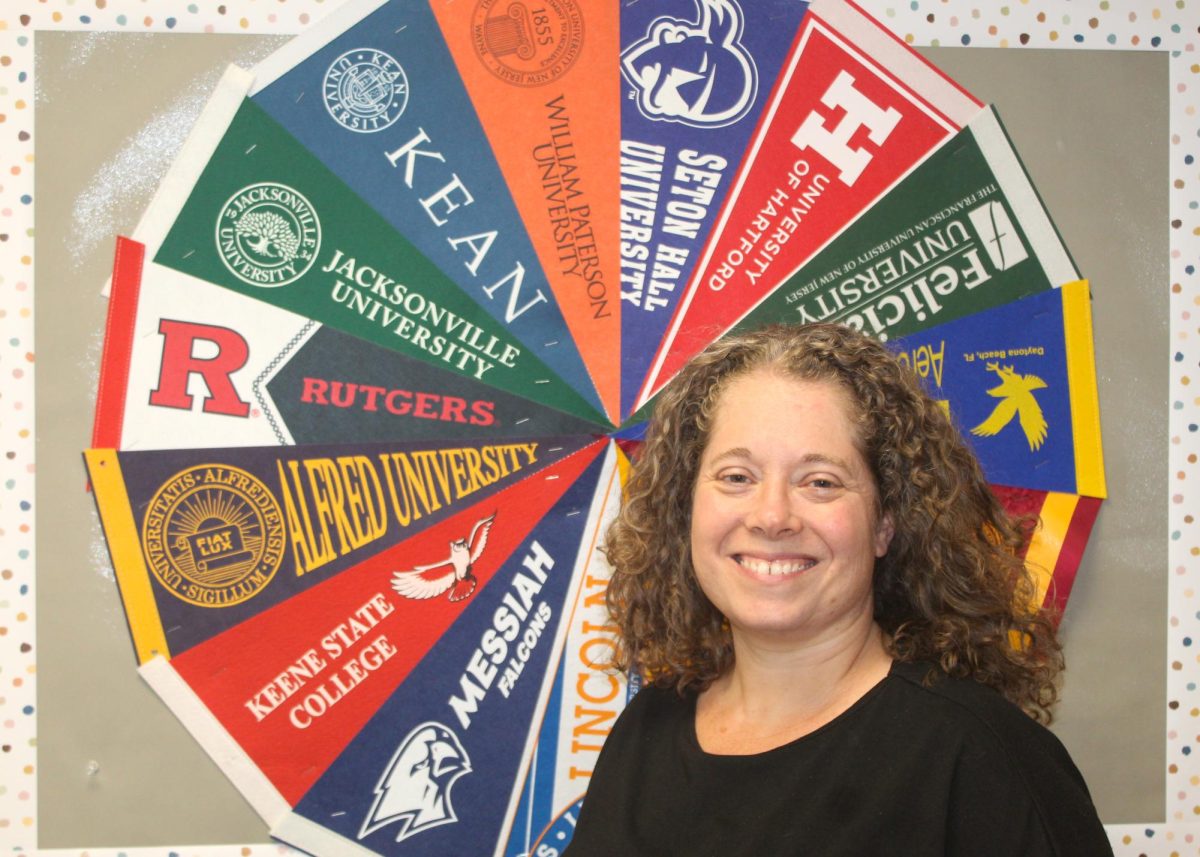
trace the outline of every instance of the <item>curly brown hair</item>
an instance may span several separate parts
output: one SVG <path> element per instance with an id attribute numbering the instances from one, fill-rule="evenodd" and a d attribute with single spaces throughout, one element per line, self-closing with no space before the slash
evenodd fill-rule
<path id="1" fill-rule="evenodd" d="M 889 515 L 896 532 L 874 572 L 874 610 L 891 656 L 903 662 L 928 662 L 947 675 L 970 678 L 992 687 L 1036 719 L 1049 723 L 1063 663 L 1053 615 L 1033 604 L 1036 587 L 1020 556 L 1035 523 L 1010 519 L 989 488 L 978 463 L 941 406 L 925 393 L 918 378 L 880 343 L 847 327 L 827 324 L 776 325 L 718 340 L 692 360 L 658 395 L 644 444 L 637 454 L 618 518 L 607 533 L 605 551 L 614 571 L 606 599 L 620 634 L 613 666 L 625 670 L 636 667 L 653 684 L 702 691 L 732 666 L 734 653 L 729 625 L 700 589 L 689 554 L 691 509 L 699 465 L 722 393 L 731 380 L 763 367 L 800 380 L 833 382 L 848 393 L 859 430 L 858 443 L 878 488 L 879 513 Z"/>

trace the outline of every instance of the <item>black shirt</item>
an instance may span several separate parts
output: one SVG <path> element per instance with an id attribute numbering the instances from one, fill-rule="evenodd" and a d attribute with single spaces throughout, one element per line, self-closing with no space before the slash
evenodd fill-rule
<path id="1" fill-rule="evenodd" d="M 1081 776 L 1057 738 L 995 692 L 974 682 L 942 678 L 929 689 L 922 685 L 928 666 L 896 663 L 887 677 L 850 708 L 819 730 L 764 753 L 740 756 L 712 755 L 701 750 L 695 734 L 695 696 L 649 687 L 638 693 L 617 722 L 600 755 L 567 857 L 654 855 L 774 857 L 817 854 L 821 857 L 923 857 L 928 854 L 961 857 L 1102 857 L 1113 854 Z"/>

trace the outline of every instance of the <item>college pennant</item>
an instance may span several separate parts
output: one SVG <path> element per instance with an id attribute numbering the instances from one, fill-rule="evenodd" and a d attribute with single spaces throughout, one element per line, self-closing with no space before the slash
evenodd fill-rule
<path id="1" fill-rule="evenodd" d="M 93 447 L 135 449 L 335 443 L 349 438 L 364 441 L 603 434 L 604 427 L 500 390 L 451 371 L 353 337 L 292 313 L 153 263 L 143 264 L 142 244 L 129 239 L 118 239 L 98 393 Z"/>
<path id="2" fill-rule="evenodd" d="M 620 278 L 622 342 L 630 344 L 660 342 L 717 218 L 808 4 L 802 0 L 761 0 L 753 3 L 730 0 L 645 0 L 620 3 L 620 191 Z M 621 354 L 622 416 L 631 412 L 654 355 L 654 347 L 626 347 Z"/>
<path id="3" fill-rule="evenodd" d="M 251 100 L 240 106 L 155 255 L 156 262 L 347 332 L 357 337 L 595 422 L 605 419 L 523 345 L 511 332 L 463 292 Z"/>
<path id="4" fill-rule="evenodd" d="M 639 399 L 639 408 L 702 347 L 729 327 L 914 166 L 930 150 L 964 126 L 983 106 L 847 0 L 814 0 L 803 20 L 795 47 L 784 66 L 717 225 L 658 352 Z"/>
<path id="5" fill-rule="evenodd" d="M 494 577 L 537 521 L 594 468 L 606 444 L 599 442 L 471 503 L 462 504 L 407 538 L 376 552 L 363 551 L 331 573 L 315 575 L 312 583 L 180 651 L 158 653 L 142 666 L 142 674 L 216 760 L 225 762 L 235 783 L 270 824 L 295 803 L 377 709 L 432 651 L 474 630 L 462 618 L 481 612 L 473 605 L 495 601 Z M 255 534 L 245 525 L 223 526 L 206 520 L 198 535 L 184 536 L 209 555 L 207 572 L 222 561 L 233 574 L 240 570 L 230 549 L 256 550 Z M 233 502 L 211 486 L 195 497 L 207 504 L 205 512 Z M 529 591 L 518 588 L 503 601 L 515 611 L 528 608 Z M 342 516 L 370 510 L 351 499 L 341 510 Z M 225 494 L 247 487 L 246 479 L 228 480 Z M 587 510 L 576 505 L 562 514 L 587 520 Z M 571 567 L 568 561 L 554 580 L 570 581 Z M 189 576 L 199 577 L 200 570 L 188 567 Z"/>
<path id="6" fill-rule="evenodd" d="M 90 449 L 85 458 L 140 664 L 157 654 L 170 658 L 420 533 L 466 505 L 487 498 L 508 485 L 572 458 L 573 453 L 600 442 L 586 436 L 521 440 L 428 442 L 291 447 L 261 447 L 123 452 Z"/>
<path id="7" fill-rule="evenodd" d="M 1038 520 L 1024 557 L 1026 567 L 1032 575 L 1037 586 L 1034 602 L 1049 609 L 1056 616 L 1061 617 L 1074 584 L 1087 542 L 1102 503 L 1102 498 L 993 485 L 993 490 L 1009 514 L 1017 517 L 1032 516 Z"/>
<path id="8" fill-rule="evenodd" d="M 563 313 L 565 305 L 549 284 L 513 196 L 515 184 L 506 180 L 429 4 L 368 1 L 347 4 L 255 67 L 251 99 L 284 128 L 443 274 L 501 325 L 506 335 L 520 341 L 523 351 L 547 366 L 595 410 L 603 410 Z M 440 295 L 440 287 L 404 270 L 377 269 L 395 280 Z M 374 267 L 379 260 L 377 246 L 364 256 L 343 246 L 344 256 Z M 325 224 L 332 216 L 356 224 L 353 210 L 326 209 Z M 393 298 L 382 297 L 385 304 L 409 312 Z"/>
<path id="9" fill-rule="evenodd" d="M 885 341 L 1078 279 L 1079 274 L 993 108 L 988 108 L 974 117 L 962 131 L 930 153 L 914 170 L 750 311 L 733 329 L 748 330 L 772 322 L 842 322 Z"/>
<path id="10" fill-rule="evenodd" d="M 581 566 L 596 518 L 591 512 L 603 472 L 612 469 L 598 458 L 545 511 L 523 515 L 524 524 L 487 587 L 479 590 L 463 608 L 451 634 L 443 634 L 398 687 L 302 797 L 289 815 L 272 829 L 272 835 L 308 852 L 324 852 L 353 844 L 376 854 L 499 854 L 546 712 L 546 705 L 580 601 Z M 501 525 L 499 515 L 492 528 L 493 536 Z"/>
<path id="11" fill-rule="evenodd" d="M 923 378 L 930 395 L 944 402 L 967 442 L 973 447 L 990 483 L 1102 498 L 1106 496 L 1092 338 L 1090 299 L 1087 281 L 1077 281 L 891 341 L 890 347 Z"/>
<path id="12" fill-rule="evenodd" d="M 562 850 L 572 836 L 584 794 L 602 746 L 617 717 L 637 687 L 636 683 L 606 666 L 614 651 L 615 632 L 604 600 L 612 569 L 601 551 L 605 534 L 618 512 L 626 472 L 619 447 L 614 443 L 592 507 L 593 520 L 585 529 L 580 558 L 581 589 L 572 612 L 562 655 L 515 812 L 511 813 L 506 847 L 496 854 L 511 857 L 540 854 L 549 857 Z"/>

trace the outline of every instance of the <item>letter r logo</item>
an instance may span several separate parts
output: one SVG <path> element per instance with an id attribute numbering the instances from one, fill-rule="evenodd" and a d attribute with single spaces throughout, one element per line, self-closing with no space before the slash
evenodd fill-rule
<path id="1" fill-rule="evenodd" d="M 882 109 L 855 88 L 853 76 L 843 69 L 821 98 L 821 103 L 830 109 L 842 108 L 845 112 L 840 122 L 831 130 L 827 129 L 823 118 L 815 112 L 809 114 L 791 138 L 791 142 L 802 150 L 811 148 L 840 170 L 839 178 L 845 185 L 853 185 L 874 156 L 864 149 L 849 147 L 850 139 L 860 127 L 868 128 L 868 139 L 877 146 L 882 146 L 903 116 L 894 108 Z"/>
<path id="2" fill-rule="evenodd" d="M 239 397 L 231 376 L 246 364 L 249 354 L 248 344 L 240 334 L 227 328 L 202 324 L 162 319 L 158 330 L 164 339 L 158 386 L 151 391 L 149 402 L 152 406 L 191 410 L 194 397 L 188 393 L 188 381 L 193 374 L 199 374 L 209 391 L 201 409 L 206 413 L 243 417 L 249 416 L 250 404 Z M 216 347 L 216 354 L 210 357 L 195 356 L 196 342 L 204 342 Z"/>

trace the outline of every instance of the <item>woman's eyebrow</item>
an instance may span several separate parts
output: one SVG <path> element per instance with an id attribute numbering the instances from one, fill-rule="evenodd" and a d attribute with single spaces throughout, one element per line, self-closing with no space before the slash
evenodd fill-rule
<path id="1" fill-rule="evenodd" d="M 727 459 L 734 458 L 744 459 L 752 457 L 750 450 L 744 447 L 734 447 L 714 456 L 710 459 L 710 463 L 716 463 Z"/>
<path id="2" fill-rule="evenodd" d="M 849 471 L 852 470 L 851 464 L 842 458 L 818 452 L 814 452 L 803 455 L 799 463 L 808 465 L 813 464 L 823 464 Z M 714 464 L 729 459 L 746 459 L 753 458 L 751 451 L 745 447 L 733 447 L 713 457 L 709 462 Z"/>

